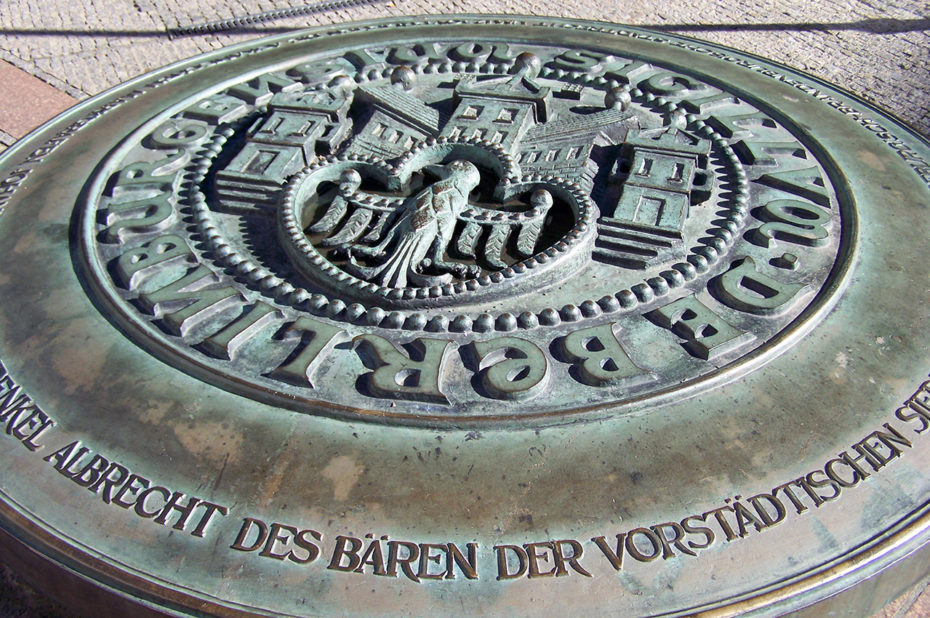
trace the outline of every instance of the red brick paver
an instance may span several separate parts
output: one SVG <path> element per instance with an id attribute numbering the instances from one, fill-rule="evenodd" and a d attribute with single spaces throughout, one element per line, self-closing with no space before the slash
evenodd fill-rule
<path id="1" fill-rule="evenodd" d="M 18 139 L 41 124 L 77 102 L 74 98 L 56 89 L 26 72 L 0 59 L 0 130 Z"/>

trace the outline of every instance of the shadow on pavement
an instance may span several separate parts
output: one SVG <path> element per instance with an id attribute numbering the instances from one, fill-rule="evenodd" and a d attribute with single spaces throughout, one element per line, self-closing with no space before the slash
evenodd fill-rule
<path id="1" fill-rule="evenodd" d="M 792 23 L 787 22 L 724 24 L 683 24 L 679 23 L 645 24 L 636 24 L 637 27 L 666 32 L 720 32 L 765 31 L 857 31 L 879 34 L 925 31 L 930 30 L 930 18 L 906 19 L 875 18 L 849 22 Z M 109 37 L 115 38 L 130 37 L 157 38 L 161 37 L 200 36 L 222 32 L 229 34 L 273 34 L 294 31 L 293 27 L 249 26 L 202 28 L 211 24 L 185 26 L 168 30 L 53 29 L 0 28 L 0 35 L 43 36 L 55 37 L 64 36 Z"/>

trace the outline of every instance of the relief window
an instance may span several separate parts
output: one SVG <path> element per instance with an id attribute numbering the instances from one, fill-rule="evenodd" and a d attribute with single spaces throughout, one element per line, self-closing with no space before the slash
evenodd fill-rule
<path id="1" fill-rule="evenodd" d="M 301 125 L 298 130 L 290 134 L 292 136 L 301 137 L 306 136 L 312 132 L 314 128 L 318 125 L 318 121 L 314 120 L 308 120 Z"/>
<path id="2" fill-rule="evenodd" d="M 480 116 L 484 109 L 482 106 L 478 106 L 468 105 L 463 111 L 459 118 L 463 118 L 461 119 L 476 120 Z"/>
<path id="3" fill-rule="evenodd" d="M 259 150 L 250 158 L 243 171 L 248 174 L 260 175 L 264 173 L 278 155 L 278 151 Z"/>
<path id="4" fill-rule="evenodd" d="M 260 135 L 272 135 L 278 132 L 285 119 L 279 116 L 273 116 L 267 120 L 258 133 Z"/>
<path id="5" fill-rule="evenodd" d="M 516 115 L 516 110 L 511 108 L 502 108 L 499 112 L 495 122 L 504 123 L 512 123 Z"/>

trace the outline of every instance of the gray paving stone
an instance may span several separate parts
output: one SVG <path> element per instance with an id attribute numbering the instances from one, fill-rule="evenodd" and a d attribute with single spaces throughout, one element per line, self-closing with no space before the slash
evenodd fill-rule
<path id="1" fill-rule="evenodd" d="M 1 130 L 0 131 L 0 154 L 16 141 L 13 136 Z"/>
<path id="2" fill-rule="evenodd" d="M 40 7 L 30 0 L 8 0 L 0 20 L 2 53 L 17 59 L 16 65 L 65 84 L 69 93 L 93 94 L 158 66 L 269 32 L 356 19 L 405 14 L 463 12 L 526 13 L 597 19 L 648 26 L 701 38 L 761 55 L 822 77 L 887 108 L 924 133 L 930 135 L 930 21 L 925 3 L 912 1 L 829 0 L 802 4 L 794 0 L 697 0 L 685 3 L 662 0 L 646 4 L 621 3 L 592 0 L 572 5 L 536 0 L 451 0 L 412 0 L 402 3 L 381 3 L 271 22 L 245 32 L 167 38 L 166 29 L 305 4 L 299 0 L 268 0 L 258 3 L 235 0 L 158 0 L 67 2 L 55 0 Z"/>

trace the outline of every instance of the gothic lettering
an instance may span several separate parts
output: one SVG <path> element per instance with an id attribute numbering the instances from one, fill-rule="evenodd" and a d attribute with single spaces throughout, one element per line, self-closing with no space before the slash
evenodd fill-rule
<path id="1" fill-rule="evenodd" d="M 614 329 L 619 327 L 615 324 L 605 324 L 600 326 L 576 330 L 561 339 L 561 348 L 572 364 L 576 379 L 591 386 L 603 386 L 635 378 L 648 378 L 645 372 L 634 364 L 616 337 Z"/>
<path id="2" fill-rule="evenodd" d="M 543 351 L 532 342 L 514 337 L 503 337 L 487 341 L 475 342 L 473 345 L 478 357 L 481 384 L 490 396 L 502 399 L 523 399 L 535 396 L 546 388 L 549 378 L 549 363 Z"/>
<path id="3" fill-rule="evenodd" d="M 753 338 L 751 334 L 736 329 L 694 296 L 692 295 L 677 300 L 653 311 L 649 317 L 659 325 L 670 330 L 686 341 L 681 345 L 694 356 L 708 360 L 712 360 L 750 342 Z"/>
<path id="4" fill-rule="evenodd" d="M 790 303 L 807 287 L 801 284 L 785 283 L 775 279 L 759 271 L 753 258 L 747 257 L 734 263 L 730 269 L 718 278 L 712 288 L 723 303 L 735 309 L 756 314 L 773 314 L 786 310 Z"/>
<path id="5" fill-rule="evenodd" d="M 451 342 L 428 338 L 416 339 L 407 345 L 408 353 L 400 351 L 393 342 L 376 335 L 361 335 L 354 339 L 357 351 L 372 371 L 366 375 L 368 388 L 373 396 L 404 399 L 418 399 L 443 403 L 447 401 L 446 397 L 440 389 L 439 381 L 446 351 Z"/>

